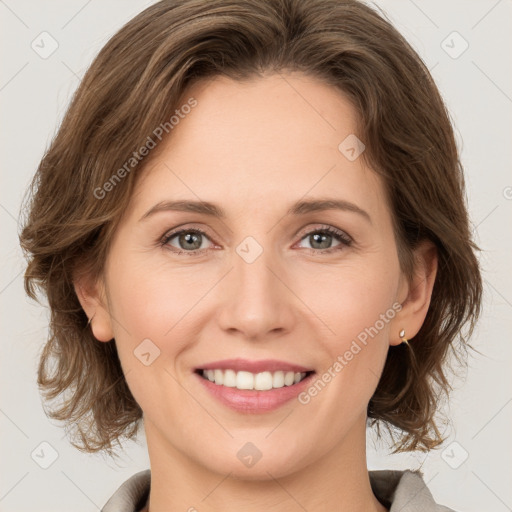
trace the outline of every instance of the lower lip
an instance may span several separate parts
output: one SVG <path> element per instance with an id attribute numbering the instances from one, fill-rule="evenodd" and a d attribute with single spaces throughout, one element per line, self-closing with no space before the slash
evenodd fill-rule
<path id="1" fill-rule="evenodd" d="M 240 390 L 234 387 L 229 387 L 216 384 L 196 373 L 194 373 L 207 390 L 222 403 L 234 410 L 247 413 L 260 413 L 272 411 L 280 407 L 297 396 L 309 385 L 314 373 L 310 374 L 297 384 L 282 387 L 264 391 L 254 390 Z"/>

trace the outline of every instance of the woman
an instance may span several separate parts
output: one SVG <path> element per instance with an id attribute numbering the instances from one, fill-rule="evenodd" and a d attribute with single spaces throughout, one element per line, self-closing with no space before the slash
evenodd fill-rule
<path id="1" fill-rule="evenodd" d="M 113 443 L 134 437 L 143 423 L 152 469 L 136 474 L 115 492 L 102 511 L 339 510 L 362 511 L 450 510 L 435 503 L 419 472 L 367 471 L 365 447 L 367 424 L 387 428 L 394 438 L 393 451 L 429 450 L 443 442 L 435 417 L 439 393 L 449 389 L 445 366 L 448 354 L 461 354 L 479 314 L 482 286 L 464 198 L 463 174 L 448 114 L 432 78 L 419 57 L 389 22 L 357 0 L 160 1 L 134 18 L 109 41 L 88 70 L 35 177 L 28 218 L 20 239 L 29 259 L 24 285 L 33 298 L 38 285 L 49 298 L 52 332 L 41 358 L 38 381 L 49 400 L 72 388 L 73 393 L 49 413 L 77 429 L 73 444 L 84 451 L 114 453 Z"/>

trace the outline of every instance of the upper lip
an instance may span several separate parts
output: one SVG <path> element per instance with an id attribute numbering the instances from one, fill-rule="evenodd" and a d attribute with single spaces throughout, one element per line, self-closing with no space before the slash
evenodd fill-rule
<path id="1" fill-rule="evenodd" d="M 274 372 L 279 371 L 308 372 L 314 371 L 312 369 L 293 363 L 277 360 L 270 359 L 254 361 L 238 358 L 230 359 L 216 361 L 202 365 L 196 368 L 197 370 L 220 369 L 224 370 L 229 369 L 236 371 L 245 371 L 253 373 L 258 373 L 266 371 Z"/>

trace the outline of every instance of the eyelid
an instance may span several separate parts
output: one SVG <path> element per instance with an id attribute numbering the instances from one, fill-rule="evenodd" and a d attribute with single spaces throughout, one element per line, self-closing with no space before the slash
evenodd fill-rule
<path id="1" fill-rule="evenodd" d="M 164 239 L 170 237 L 168 236 L 173 236 L 183 231 L 197 231 L 210 237 L 207 231 L 202 224 L 197 223 L 184 223 L 171 229 L 166 231 L 161 238 Z"/>
<path id="2" fill-rule="evenodd" d="M 295 236 L 299 236 L 301 240 L 306 236 L 316 232 L 328 232 L 339 236 L 344 239 L 347 243 L 351 243 L 355 240 L 345 231 L 328 224 L 319 223 L 310 228 L 310 225 L 302 230 L 299 230 Z"/>

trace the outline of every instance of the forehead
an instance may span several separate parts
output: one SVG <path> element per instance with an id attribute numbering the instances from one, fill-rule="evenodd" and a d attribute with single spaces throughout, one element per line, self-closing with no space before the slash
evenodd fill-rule
<path id="1" fill-rule="evenodd" d="M 137 186 L 133 202 L 137 209 L 145 207 L 151 202 L 168 199 L 203 199 L 218 203 L 239 202 L 243 207 L 247 202 L 284 201 L 288 203 L 305 195 L 331 195 L 336 192 L 339 197 L 376 206 L 382 199 L 382 185 L 376 173 L 365 167 L 361 157 L 351 162 L 340 150 L 338 145 L 357 131 L 357 113 L 343 93 L 317 79 L 298 73 L 268 75 L 241 82 L 222 77 L 197 82 L 184 93 L 180 104 L 186 104 L 191 97 L 198 103 L 186 115 L 182 114 L 169 136 L 160 143 L 158 154 L 144 171 Z"/>

